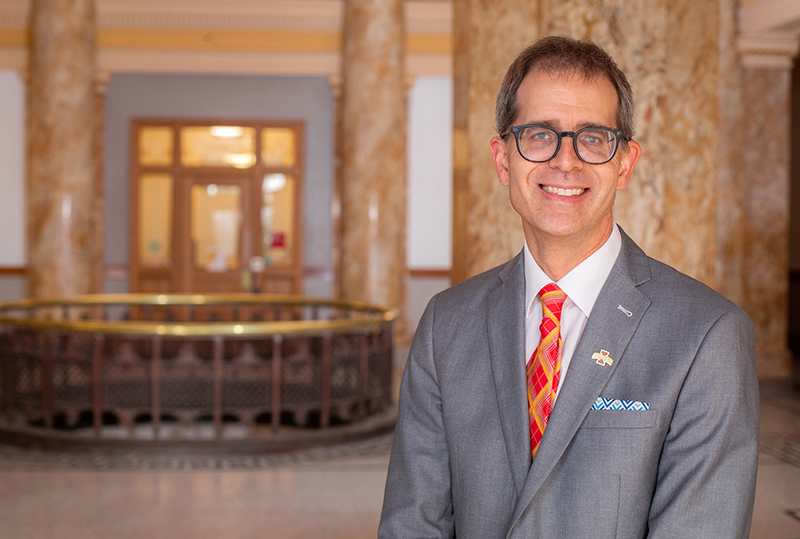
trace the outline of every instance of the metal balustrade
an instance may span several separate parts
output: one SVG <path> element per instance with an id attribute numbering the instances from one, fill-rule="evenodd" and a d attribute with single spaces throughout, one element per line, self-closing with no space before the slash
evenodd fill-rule
<path id="1" fill-rule="evenodd" d="M 392 365 L 392 313 L 381 308 L 358 303 L 258 294 L 207 295 L 124 295 L 90 295 L 54 301 L 23 301 L 0 305 L 0 440 L 50 447 L 197 447 L 262 451 L 278 451 L 359 438 L 393 427 L 391 403 Z"/>

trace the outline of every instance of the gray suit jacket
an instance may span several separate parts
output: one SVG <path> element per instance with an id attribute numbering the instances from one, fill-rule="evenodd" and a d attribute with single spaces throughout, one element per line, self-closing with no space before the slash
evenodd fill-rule
<path id="1" fill-rule="evenodd" d="M 416 332 L 401 386 L 398 421 L 388 474 L 379 538 L 456 538 L 463 539 L 542 538 L 554 539 L 656 538 L 729 539 L 748 537 L 754 498 L 758 443 L 758 395 L 752 322 L 742 310 L 704 285 L 646 256 L 624 232 L 621 252 L 597 300 L 571 362 L 535 459 L 531 464 L 524 359 L 524 273 L 522 253 L 507 263 L 446 290 L 431 300 Z M 650 410 L 592 410 L 597 397 L 648 403 Z M 591 357 L 604 349 L 614 364 L 602 366 Z"/>

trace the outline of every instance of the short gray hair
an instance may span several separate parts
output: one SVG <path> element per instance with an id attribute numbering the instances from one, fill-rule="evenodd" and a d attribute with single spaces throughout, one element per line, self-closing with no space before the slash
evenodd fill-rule
<path id="1" fill-rule="evenodd" d="M 588 80 L 604 76 L 612 83 L 616 90 L 618 98 L 616 117 L 617 128 L 623 131 L 623 146 L 635 135 L 633 91 L 626 77 L 608 53 L 593 42 L 577 40 L 561 36 L 548 36 L 534 43 L 520 53 L 508 69 L 497 95 L 496 106 L 496 128 L 499 135 L 506 138 L 518 114 L 517 92 L 524 78 L 530 71 L 539 70 L 553 74 L 580 74 Z"/>

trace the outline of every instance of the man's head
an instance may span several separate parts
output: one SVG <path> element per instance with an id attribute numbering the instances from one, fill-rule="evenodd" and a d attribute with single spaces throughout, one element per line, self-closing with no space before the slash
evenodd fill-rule
<path id="1" fill-rule="evenodd" d="M 624 76 L 608 55 L 594 44 L 558 37 L 550 37 L 536 43 L 521 53 L 509 69 L 498 96 L 497 109 L 498 135 L 491 140 L 491 147 L 498 180 L 509 189 L 510 202 L 521 218 L 527 243 L 537 262 L 555 281 L 602 245 L 611 233 L 613 226 L 612 213 L 616 192 L 625 188 L 641 153 L 640 145 L 629 138 L 633 133 L 633 106 L 631 89 Z M 563 254 L 557 269 L 544 260 L 544 252 Z"/>
<path id="2" fill-rule="evenodd" d="M 635 135 L 633 93 L 625 75 L 610 56 L 601 48 L 593 43 L 560 36 L 549 36 L 534 43 L 519 54 L 507 71 L 497 95 L 496 106 L 496 128 L 500 136 L 507 137 L 519 112 L 518 99 L 518 89 L 526 75 L 536 69 L 552 75 L 578 75 L 588 80 L 600 77 L 606 77 L 615 88 L 617 95 L 616 127 L 623 131 L 622 146 Z"/>

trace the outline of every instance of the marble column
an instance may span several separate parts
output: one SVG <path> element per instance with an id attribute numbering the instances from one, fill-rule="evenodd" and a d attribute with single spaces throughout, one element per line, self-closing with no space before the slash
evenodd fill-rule
<path id="1" fill-rule="evenodd" d="M 743 126 L 746 120 L 743 104 L 743 92 L 741 58 L 736 43 L 737 33 L 737 14 L 738 0 L 720 0 L 720 83 L 719 98 L 720 132 L 726 135 L 718 138 L 719 172 L 717 187 L 717 243 L 716 290 L 739 305 L 745 308 L 744 276 L 744 234 L 746 221 L 745 208 L 747 193 L 747 184 L 745 172 L 745 155 L 742 149 L 746 147 L 748 137 Z"/>
<path id="2" fill-rule="evenodd" d="M 627 76 L 635 92 L 637 140 L 642 146 L 643 154 L 627 188 L 618 194 L 615 212 L 616 221 L 651 255 L 712 286 L 715 278 L 716 224 L 716 183 L 708 179 L 717 177 L 718 103 L 718 46 L 719 8 L 717 2 L 696 2 L 692 0 L 653 0 L 635 3 L 584 2 L 580 0 L 541 0 L 545 34 L 564 34 L 576 38 L 593 40 L 609 52 Z"/>
<path id="3" fill-rule="evenodd" d="M 453 255 L 451 280 L 454 284 L 508 260 L 522 248 L 524 240 L 519 217 L 509 203 L 507 189 L 498 182 L 491 157 L 490 140 L 496 133 L 494 118 L 495 97 L 506 70 L 517 54 L 539 36 L 539 2 L 530 0 L 500 0 L 489 3 L 479 0 L 454 0 L 454 75 L 453 196 Z"/>
<path id="4" fill-rule="evenodd" d="M 104 146 L 105 96 L 111 77 L 111 72 L 105 71 L 96 73 L 94 80 L 95 95 L 94 100 L 95 122 L 93 138 L 94 189 L 93 214 L 95 218 L 93 225 L 94 233 L 95 261 L 93 275 L 94 281 L 93 292 L 103 292 L 105 281 L 104 246 L 104 231 L 105 227 L 104 210 Z"/>
<path id="5" fill-rule="evenodd" d="M 28 287 L 31 298 L 49 298 L 91 292 L 95 289 L 97 266 L 100 262 L 95 229 L 96 211 L 96 185 L 97 171 L 93 153 L 97 146 L 95 115 L 95 14 L 93 0 L 33 0 L 31 4 L 28 95 L 27 102 L 27 153 Z"/>
<path id="6" fill-rule="evenodd" d="M 742 150 L 744 158 L 743 183 L 744 197 L 741 241 L 744 307 L 755 323 L 757 344 L 757 367 L 760 379 L 788 378 L 791 373 L 791 353 L 787 346 L 788 310 L 790 171 L 790 120 L 791 70 L 797 50 L 797 40 L 769 40 L 740 37 L 739 44 L 742 51 L 742 128 L 746 134 L 746 143 Z"/>
<path id="7" fill-rule="evenodd" d="M 395 333 L 401 340 L 407 331 L 406 316 L 406 125 L 407 121 L 404 64 L 404 16 L 402 0 L 346 0 L 344 9 L 343 78 L 341 132 L 341 252 L 340 292 L 343 299 L 364 301 L 390 307 L 398 312 Z"/>
<path id="8" fill-rule="evenodd" d="M 455 44 L 455 82 L 453 282 L 458 281 L 506 260 L 518 251 L 523 242 L 518 218 L 507 201 L 507 191 L 497 183 L 488 148 L 488 139 L 493 135 L 494 99 L 506 68 L 521 49 L 540 36 L 559 34 L 595 41 L 607 50 L 627 74 L 636 94 L 638 139 L 645 152 L 627 189 L 619 194 L 615 211 L 616 219 L 636 241 L 652 255 L 713 286 L 715 277 L 716 225 L 716 183 L 707 179 L 717 177 L 718 99 L 718 4 L 688 0 L 651 0 L 645 3 L 587 2 L 580 0 L 505 0 L 489 5 L 475 0 L 454 0 Z"/>
<path id="9" fill-rule="evenodd" d="M 342 94 L 343 84 L 341 72 L 333 74 L 327 76 L 333 100 L 334 120 L 334 184 L 332 192 L 331 209 L 331 216 L 333 235 L 331 254 L 331 264 L 333 276 L 332 291 L 333 297 L 342 297 L 341 290 L 341 277 L 342 268 L 341 243 L 341 201 L 342 179 L 342 156 L 343 152 L 342 129 Z"/>

